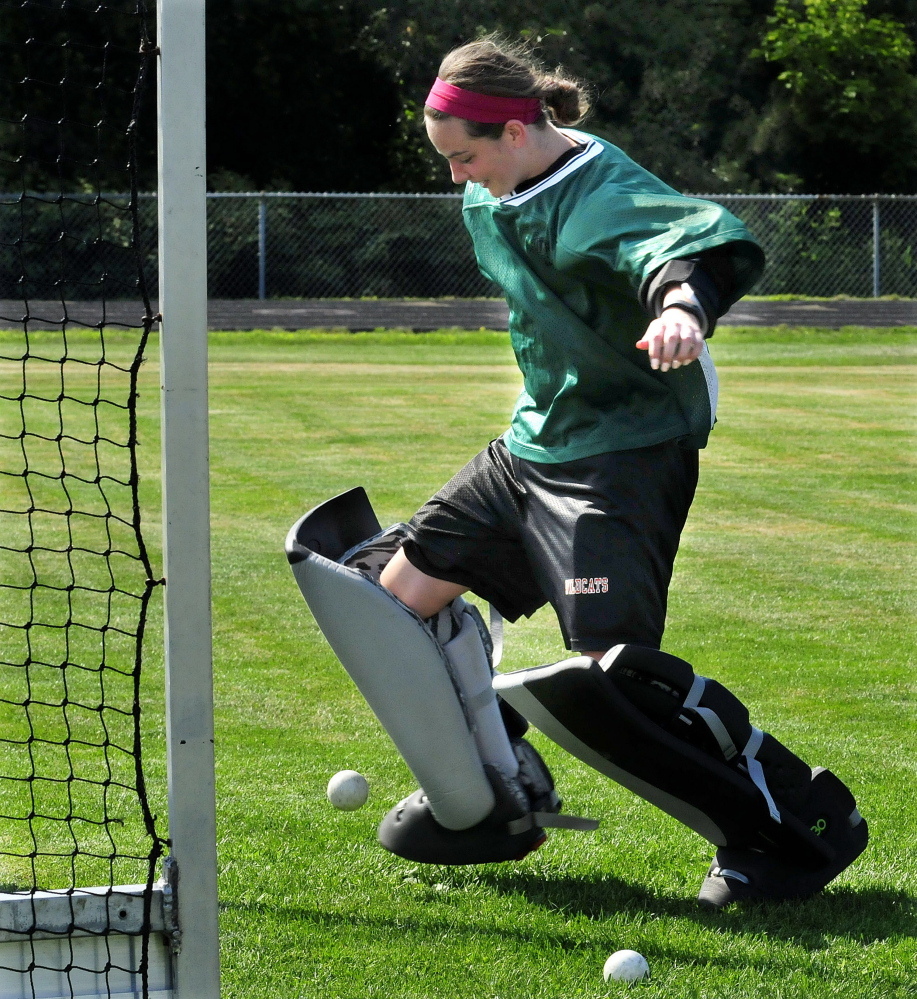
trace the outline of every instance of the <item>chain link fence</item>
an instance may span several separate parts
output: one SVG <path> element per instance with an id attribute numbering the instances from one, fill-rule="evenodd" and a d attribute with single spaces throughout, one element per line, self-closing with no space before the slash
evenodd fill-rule
<path id="1" fill-rule="evenodd" d="M 253 298 L 378 298 L 497 297 L 499 290 L 479 274 L 461 216 L 461 195 L 294 193 L 208 194 L 209 295 L 212 299 Z M 761 295 L 917 297 L 917 196 L 701 195 L 725 205 L 748 225 L 767 251 L 768 268 L 753 293 Z M 142 246 L 123 222 L 125 195 L 107 195 L 98 200 L 86 195 L 44 200 L 41 195 L 0 196 L 0 299 L 116 299 L 132 295 L 137 253 L 147 260 L 146 274 L 155 276 L 156 197 L 140 196 Z M 61 272 L 60 255 L 62 240 L 70 244 L 68 271 Z M 111 211 L 89 211 L 100 199 Z M 79 267 L 83 250 L 88 266 Z"/>

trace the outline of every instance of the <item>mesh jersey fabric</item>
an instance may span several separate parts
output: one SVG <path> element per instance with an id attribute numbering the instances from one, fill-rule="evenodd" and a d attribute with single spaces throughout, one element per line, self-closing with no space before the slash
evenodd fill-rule
<path id="1" fill-rule="evenodd" d="M 650 322 L 636 295 L 641 283 L 664 263 L 722 246 L 731 255 L 735 279 L 733 291 L 722 300 L 722 312 L 748 291 L 763 269 L 764 253 L 742 222 L 716 203 L 679 194 L 607 142 L 575 130 L 563 131 L 584 148 L 537 185 L 499 199 L 472 182 L 466 186 L 463 211 L 481 272 L 502 287 L 508 303 L 511 340 L 524 381 L 505 440 L 512 454 L 538 462 L 563 462 L 607 452 L 644 447 L 677 437 L 690 447 L 704 447 L 715 417 L 717 375 L 707 349 L 697 362 L 664 373 L 652 370 L 647 353 L 634 346 Z"/>

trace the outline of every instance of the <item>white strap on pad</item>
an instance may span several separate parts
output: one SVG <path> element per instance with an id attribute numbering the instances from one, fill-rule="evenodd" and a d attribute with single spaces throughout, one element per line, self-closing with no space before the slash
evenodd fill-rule
<path id="1" fill-rule="evenodd" d="M 492 686 L 492 669 L 481 631 L 485 626 L 474 608 L 459 597 L 444 613 L 450 613 L 459 627 L 458 633 L 443 645 L 443 650 L 450 664 L 453 677 L 462 695 L 470 726 L 482 761 L 498 768 L 502 774 L 511 778 L 517 775 L 519 766 L 501 716 L 495 691 Z"/>
<path id="2" fill-rule="evenodd" d="M 717 742 L 726 761 L 730 762 L 738 756 L 743 758 L 750 778 L 763 796 L 767 804 L 771 818 L 778 823 L 782 822 L 780 812 L 769 790 L 762 765 L 756 757 L 764 738 L 764 732 L 752 726 L 750 736 L 741 752 L 737 748 L 719 715 L 711 709 L 699 706 L 707 682 L 706 678 L 695 674 L 695 678 L 683 704 L 684 708 L 690 708 L 705 723 Z"/>
<path id="3" fill-rule="evenodd" d="M 764 734 L 762 730 L 752 727 L 752 733 L 741 754 L 745 761 L 750 778 L 765 798 L 772 819 L 777 823 L 781 823 L 781 814 L 768 788 L 762 765 L 756 756 L 763 742 Z"/>
<path id="4" fill-rule="evenodd" d="M 493 670 L 496 670 L 502 660 L 504 648 L 504 620 L 502 616 L 493 604 L 489 604 L 489 631 L 492 644 L 492 664 Z"/>

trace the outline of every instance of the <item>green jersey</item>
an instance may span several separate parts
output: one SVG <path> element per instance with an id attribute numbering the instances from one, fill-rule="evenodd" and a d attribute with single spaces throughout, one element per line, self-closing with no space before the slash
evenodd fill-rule
<path id="1" fill-rule="evenodd" d="M 641 283 L 668 261 L 723 246 L 731 256 L 736 279 L 734 293 L 721 303 L 723 311 L 749 290 L 763 268 L 763 253 L 743 224 L 718 204 L 679 194 L 606 142 L 580 132 L 564 130 L 583 147 L 560 168 L 522 192 L 497 199 L 476 183 L 467 185 L 463 210 L 481 271 L 503 289 L 508 303 L 511 340 L 524 381 L 505 440 L 512 454 L 538 462 L 563 462 L 611 451 L 643 447 L 678 437 L 693 447 L 704 447 L 715 417 L 717 379 L 707 347 L 696 362 L 664 373 L 652 370 L 647 353 L 634 347 L 650 322 L 637 297 Z"/>

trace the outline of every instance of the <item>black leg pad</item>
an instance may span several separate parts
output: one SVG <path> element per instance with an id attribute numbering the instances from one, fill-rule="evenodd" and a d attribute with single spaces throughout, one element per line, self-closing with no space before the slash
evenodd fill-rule
<path id="1" fill-rule="evenodd" d="M 689 663 L 657 650 L 619 645 L 599 663 L 586 656 L 494 677 L 494 689 L 537 727 L 569 752 L 685 823 L 717 846 L 759 851 L 810 871 L 823 871 L 832 865 L 849 863 L 846 844 L 811 828 L 817 824 L 819 793 L 811 768 L 774 739 L 749 725 L 747 709 L 724 686 L 695 675 Z"/>
<path id="2" fill-rule="evenodd" d="M 700 891 L 699 900 L 710 908 L 722 908 L 734 902 L 780 901 L 805 898 L 817 893 L 854 861 L 866 848 L 868 841 L 868 826 L 857 810 L 853 797 L 845 785 L 828 770 L 819 768 L 813 774 L 810 799 L 806 804 L 805 819 L 818 834 L 833 846 L 833 859 L 814 869 L 788 859 L 742 848 L 722 847 L 718 850 Z"/>

